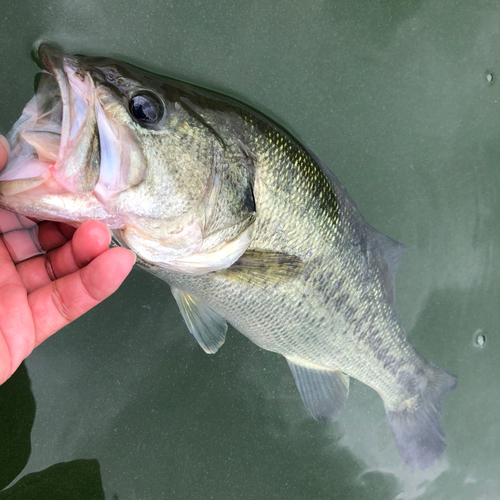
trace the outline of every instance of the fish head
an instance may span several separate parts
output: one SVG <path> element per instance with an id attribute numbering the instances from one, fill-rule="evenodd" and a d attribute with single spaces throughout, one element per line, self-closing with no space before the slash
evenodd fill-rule
<path id="1" fill-rule="evenodd" d="M 228 267 L 237 260 L 249 245 L 255 216 L 252 188 L 253 172 L 245 155 L 229 131 L 228 116 L 219 107 L 205 104 L 211 100 L 203 96 L 204 108 L 193 102 L 202 95 L 187 86 L 108 58 L 68 56 L 52 46 L 42 45 L 38 52 L 43 69 L 35 95 L 7 137 L 12 149 L 8 165 L 0 175 L 0 206 L 34 218 L 62 221 L 77 225 L 88 219 L 102 220 L 112 229 L 118 241 L 134 250 L 146 261 L 173 270 L 190 274 L 200 274 Z M 218 131 L 209 123 L 218 123 Z"/>

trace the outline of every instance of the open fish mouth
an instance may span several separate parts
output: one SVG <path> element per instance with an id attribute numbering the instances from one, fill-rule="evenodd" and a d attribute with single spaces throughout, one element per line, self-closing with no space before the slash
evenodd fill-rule
<path id="1" fill-rule="evenodd" d="M 43 45 L 38 49 L 43 68 L 35 94 L 25 107 L 20 117 L 6 137 L 11 147 L 9 162 L 0 175 L 0 205 L 31 217 L 36 212 L 38 216 L 75 223 L 91 218 L 105 220 L 110 227 L 123 227 L 123 218 L 118 214 L 109 212 L 108 201 L 132 185 L 136 185 L 143 180 L 145 173 L 144 159 L 134 134 L 115 119 L 107 115 L 98 97 L 111 91 L 103 85 L 103 74 L 89 62 L 88 58 L 70 56 L 49 45 Z M 106 60 L 103 58 L 92 58 L 93 62 Z"/>
<path id="2" fill-rule="evenodd" d="M 97 127 L 96 118 L 94 85 L 90 76 L 81 69 L 76 60 L 47 45 L 42 45 L 38 51 L 44 68 L 35 95 L 24 108 L 21 118 L 17 121 L 8 137 L 11 147 L 11 160 L 4 171 L 0 174 L 0 192 L 4 197 L 21 193 L 38 197 L 44 194 L 69 192 L 74 193 L 93 191 L 99 179 L 99 151 L 98 136 L 92 129 Z"/>

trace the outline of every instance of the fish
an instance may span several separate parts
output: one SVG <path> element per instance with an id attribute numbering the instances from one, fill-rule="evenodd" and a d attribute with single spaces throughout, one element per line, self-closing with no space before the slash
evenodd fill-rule
<path id="1" fill-rule="evenodd" d="M 351 376 L 372 388 L 381 397 L 398 451 L 409 468 L 425 470 L 437 461 L 447 447 L 439 421 L 444 396 L 456 386 L 456 377 L 420 356 L 406 335 L 395 307 L 395 275 L 406 247 L 371 227 L 332 171 L 282 127 L 253 108 L 227 96 L 140 69 L 114 59 L 68 55 L 53 46 L 40 45 L 38 54 L 42 71 L 38 78 L 36 91 L 7 137 L 11 147 L 10 161 L 0 176 L 0 207 L 28 217 L 65 222 L 76 226 L 89 219 L 101 220 L 112 230 L 114 243 L 134 250 L 142 267 L 169 284 L 188 329 L 206 353 L 215 353 L 223 345 L 229 324 L 262 349 L 284 355 L 304 404 L 315 419 L 322 422 L 335 418 L 346 404 Z"/>

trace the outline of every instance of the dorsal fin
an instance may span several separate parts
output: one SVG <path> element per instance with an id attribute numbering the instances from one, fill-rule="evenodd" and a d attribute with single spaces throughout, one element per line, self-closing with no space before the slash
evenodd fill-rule
<path id="1" fill-rule="evenodd" d="M 406 251 L 406 245 L 405 245 L 394 240 L 375 229 L 371 228 L 375 237 L 378 241 L 384 257 L 387 263 L 390 272 L 393 278 L 394 278 Z"/>
<path id="2" fill-rule="evenodd" d="M 370 226 L 366 222 L 367 230 L 372 232 L 374 239 L 378 241 L 383 255 L 393 279 L 401 262 L 406 250 L 406 245 L 400 243 L 388 237 L 379 231 Z M 342 203 L 356 208 L 355 212 L 360 221 L 365 221 L 357 209 L 356 205 L 344 187 L 329 168 L 311 151 L 307 150 L 310 155 L 316 162 L 328 180 L 335 194 L 342 197 Z"/>

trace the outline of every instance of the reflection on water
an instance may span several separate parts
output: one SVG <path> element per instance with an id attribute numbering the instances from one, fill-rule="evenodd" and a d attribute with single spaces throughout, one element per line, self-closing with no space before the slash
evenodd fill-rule
<path id="1" fill-rule="evenodd" d="M 0 491 L 7 486 L 21 473 L 28 461 L 31 451 L 31 441 L 30 436 L 35 414 L 35 401 L 31 389 L 31 385 L 24 362 L 12 377 L 0 387 Z"/>
<path id="2" fill-rule="evenodd" d="M 95 460 L 85 460 L 81 459 L 69 462 L 56 464 L 43 471 L 26 475 L 13 486 L 0 492 L 0 499 L 11 500 L 70 500 L 105 500 L 100 474 L 99 463 Z M 113 498 L 118 499 L 118 495 Z"/>

